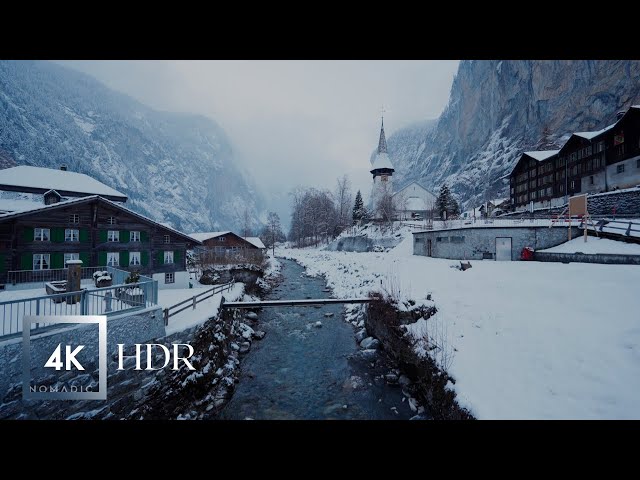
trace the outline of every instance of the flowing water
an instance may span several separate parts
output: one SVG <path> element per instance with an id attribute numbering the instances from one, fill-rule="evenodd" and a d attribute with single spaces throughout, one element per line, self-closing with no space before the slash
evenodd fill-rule
<path id="1" fill-rule="evenodd" d="M 302 307 L 265 308 L 259 314 L 258 328 L 266 332 L 264 339 L 253 341 L 251 350 L 242 360 L 242 375 L 232 398 L 221 414 L 222 419 L 407 419 L 416 414 L 410 408 L 400 386 L 387 385 L 382 375 L 390 370 L 378 352 L 372 360 L 360 354 L 354 336 L 353 327 L 343 320 L 343 305 L 327 305 L 320 308 Z M 269 295 L 269 299 L 329 298 L 323 279 L 304 276 L 303 268 L 293 261 L 283 260 L 283 281 Z M 321 328 L 314 326 L 317 321 L 323 322 Z M 326 318 L 324 313 L 334 313 L 332 317 Z"/>

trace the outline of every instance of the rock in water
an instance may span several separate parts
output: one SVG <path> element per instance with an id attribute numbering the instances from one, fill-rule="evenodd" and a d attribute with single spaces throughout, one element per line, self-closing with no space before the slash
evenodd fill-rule
<path id="1" fill-rule="evenodd" d="M 398 382 L 398 376 L 392 373 L 390 373 L 385 375 L 385 381 L 389 384 L 397 384 Z"/>
<path id="2" fill-rule="evenodd" d="M 323 325 L 321 321 L 318 321 L 314 323 L 314 327 L 319 328 L 321 328 Z"/>
<path id="3" fill-rule="evenodd" d="M 328 312 L 324 314 L 324 317 L 329 318 L 334 316 L 334 313 Z"/>
<path id="4" fill-rule="evenodd" d="M 374 349 L 378 348 L 379 344 L 378 340 L 372 337 L 368 337 L 366 338 L 360 342 L 360 346 L 364 349 Z"/>
<path id="5" fill-rule="evenodd" d="M 266 334 L 266 332 L 262 331 L 255 331 L 254 336 L 256 339 L 261 340 Z"/>
<path id="6" fill-rule="evenodd" d="M 245 318 L 252 320 L 258 320 L 258 315 L 254 312 L 250 312 L 246 314 L 245 313 Z"/>
<path id="7" fill-rule="evenodd" d="M 358 331 L 355 336 L 357 342 L 359 343 L 367 337 L 367 334 L 366 329 L 363 328 Z"/>
<path id="8" fill-rule="evenodd" d="M 240 354 L 244 354 L 248 352 L 250 350 L 251 344 L 248 342 L 244 342 L 240 345 L 239 352 Z"/>

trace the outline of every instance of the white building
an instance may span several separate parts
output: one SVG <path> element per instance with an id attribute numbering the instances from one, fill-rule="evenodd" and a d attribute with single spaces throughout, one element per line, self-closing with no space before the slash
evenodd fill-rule
<path id="1" fill-rule="evenodd" d="M 437 197 L 431 192 L 417 182 L 412 182 L 393 194 L 394 202 L 397 212 L 402 220 L 421 219 L 427 218 L 428 213 L 434 208 Z"/>

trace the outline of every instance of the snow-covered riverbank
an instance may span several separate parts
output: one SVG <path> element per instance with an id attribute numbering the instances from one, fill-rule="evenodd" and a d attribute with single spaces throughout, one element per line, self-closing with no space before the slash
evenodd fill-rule
<path id="1" fill-rule="evenodd" d="M 640 377 L 640 328 L 637 321 L 640 302 L 636 287 L 640 282 L 640 270 L 637 266 L 617 265 L 476 261 L 471 269 L 463 272 L 451 267 L 459 261 L 412 256 L 411 235 L 389 253 L 363 253 L 333 252 L 310 249 L 281 249 L 275 254 L 294 259 L 306 267 L 309 275 L 324 275 L 337 298 L 366 295 L 371 291 L 400 290 L 400 297 L 426 303 L 430 292 L 438 309 L 436 316 L 429 320 L 440 325 L 455 354 L 449 372 L 456 380 L 455 389 L 459 403 L 480 419 L 640 418 L 640 384 L 632 380 Z"/>

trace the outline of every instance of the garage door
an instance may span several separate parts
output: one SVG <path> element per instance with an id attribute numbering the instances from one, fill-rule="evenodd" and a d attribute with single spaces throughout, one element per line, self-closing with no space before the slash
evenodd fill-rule
<path id="1" fill-rule="evenodd" d="M 512 241 L 511 237 L 496 237 L 496 255 L 495 257 L 497 261 L 512 261 Z"/>

